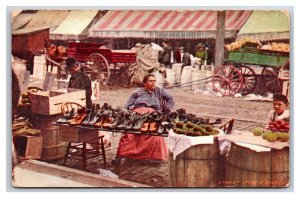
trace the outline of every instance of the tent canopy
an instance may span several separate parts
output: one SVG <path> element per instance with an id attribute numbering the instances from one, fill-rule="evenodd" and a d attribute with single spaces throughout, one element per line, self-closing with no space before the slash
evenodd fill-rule
<path id="1" fill-rule="evenodd" d="M 123 38 L 133 37 L 154 38 L 187 38 L 191 39 L 206 38 L 215 38 L 217 23 L 217 11 L 209 10 L 113 10 L 107 12 L 96 24 L 89 29 L 89 36 L 94 37 Z M 226 10 L 226 22 L 225 26 L 226 32 L 226 38 L 235 37 L 237 32 L 250 15 L 251 11 L 231 10 Z"/>
<path id="2" fill-rule="evenodd" d="M 290 37 L 290 29 L 289 16 L 287 12 L 283 11 L 267 11 L 255 10 L 257 11 L 253 11 L 249 18 L 241 29 L 238 34 L 238 37 L 248 37 L 253 38 L 259 40 L 268 40 L 285 39 L 289 39 Z"/>
<path id="3" fill-rule="evenodd" d="M 23 12 L 25 13 L 19 13 L 15 16 L 13 17 L 12 26 L 12 31 L 19 29 L 26 25 L 32 18 L 34 14 L 35 13 L 29 13 Z M 14 14 L 16 14 L 15 12 Z"/>
<path id="4" fill-rule="evenodd" d="M 50 32 L 50 39 L 57 39 L 61 40 L 74 39 L 79 39 L 79 37 L 81 37 L 85 36 L 86 31 L 85 31 L 89 25 L 90 25 L 97 14 L 99 10 L 72 10 L 69 14 L 63 21 L 54 31 Z"/>
<path id="5" fill-rule="evenodd" d="M 26 34 L 31 32 L 29 31 L 36 31 L 54 27 L 58 26 L 62 21 L 68 15 L 70 11 L 66 10 L 40 10 L 32 16 L 32 18 L 23 28 L 12 32 L 13 35 L 18 34 Z"/>

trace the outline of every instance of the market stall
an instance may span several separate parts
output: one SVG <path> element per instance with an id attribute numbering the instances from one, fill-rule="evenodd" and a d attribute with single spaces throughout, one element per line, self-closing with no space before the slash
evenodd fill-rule
<path id="1" fill-rule="evenodd" d="M 99 20 L 96 24 L 89 29 L 89 36 L 92 37 L 126 38 L 146 38 L 175 39 L 188 39 L 211 38 L 215 38 L 217 11 L 207 10 L 111 10 L 106 13 L 104 17 Z M 226 32 L 226 38 L 235 37 L 236 32 L 243 24 L 247 19 L 251 12 L 252 11 L 232 10 L 228 10 L 226 13 L 226 22 L 225 26 Z"/>

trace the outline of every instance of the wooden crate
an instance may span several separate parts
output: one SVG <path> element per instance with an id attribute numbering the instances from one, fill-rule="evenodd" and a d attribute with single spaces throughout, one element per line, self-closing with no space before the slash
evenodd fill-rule
<path id="1" fill-rule="evenodd" d="M 98 129 L 91 129 L 75 127 L 63 125 L 59 125 L 59 140 L 62 141 L 77 143 L 84 142 L 89 142 L 89 141 L 97 138 L 98 136 Z"/>
<path id="2" fill-rule="evenodd" d="M 20 157 L 24 159 L 39 159 L 41 158 L 43 139 L 41 135 L 37 136 L 35 136 L 21 135 L 14 138 L 14 144 L 17 152 Z"/>
<path id="3" fill-rule="evenodd" d="M 290 92 L 289 85 L 290 87 L 289 82 L 288 80 L 284 80 L 282 83 L 282 94 L 286 96 L 289 101 L 290 101 Z"/>
<path id="4" fill-rule="evenodd" d="M 60 114 L 61 112 L 61 105 L 65 102 L 74 102 L 78 103 L 83 106 L 86 106 L 86 99 L 85 90 L 69 88 L 65 89 L 62 89 L 32 93 L 30 94 L 31 100 L 31 109 L 32 113 L 36 114 L 45 115 L 51 115 Z"/>

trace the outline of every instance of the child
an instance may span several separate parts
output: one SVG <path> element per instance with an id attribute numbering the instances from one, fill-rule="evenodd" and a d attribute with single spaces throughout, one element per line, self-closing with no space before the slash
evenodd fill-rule
<path id="1" fill-rule="evenodd" d="M 283 120 L 288 122 L 289 120 L 289 110 L 286 110 L 286 109 L 288 106 L 288 102 L 287 97 L 281 94 L 277 94 L 279 95 L 274 95 L 273 100 L 273 109 L 275 110 L 271 110 L 269 113 L 268 120 L 269 124 L 270 122 L 274 122 L 277 120 Z"/>

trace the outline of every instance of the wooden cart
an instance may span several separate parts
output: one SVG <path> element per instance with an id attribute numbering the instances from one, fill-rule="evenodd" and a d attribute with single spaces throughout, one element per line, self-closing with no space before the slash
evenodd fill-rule
<path id="1" fill-rule="evenodd" d="M 270 91 L 274 93 L 281 92 L 281 85 L 280 81 L 278 77 L 279 71 L 285 65 L 289 64 L 289 52 L 285 52 L 273 51 L 264 49 L 260 49 L 255 46 L 250 46 L 244 45 L 240 50 L 236 51 L 232 51 L 228 52 L 228 56 L 225 62 L 225 66 L 219 68 L 215 73 L 213 77 L 213 83 L 215 90 L 220 91 L 224 95 L 233 95 L 238 92 L 244 95 L 251 93 L 255 89 L 257 82 L 257 77 L 258 73 L 253 68 L 257 68 L 262 67 L 262 80 L 266 88 Z"/>
<path id="2" fill-rule="evenodd" d="M 95 43 L 88 43 L 68 42 L 68 56 L 73 57 L 83 66 L 84 72 L 90 75 L 92 81 L 98 80 L 102 86 L 103 85 L 114 84 L 118 83 L 122 75 L 126 75 L 127 74 L 123 71 L 132 64 L 136 62 L 136 53 L 130 50 L 111 50 L 106 48 L 101 45 L 103 44 Z"/>

